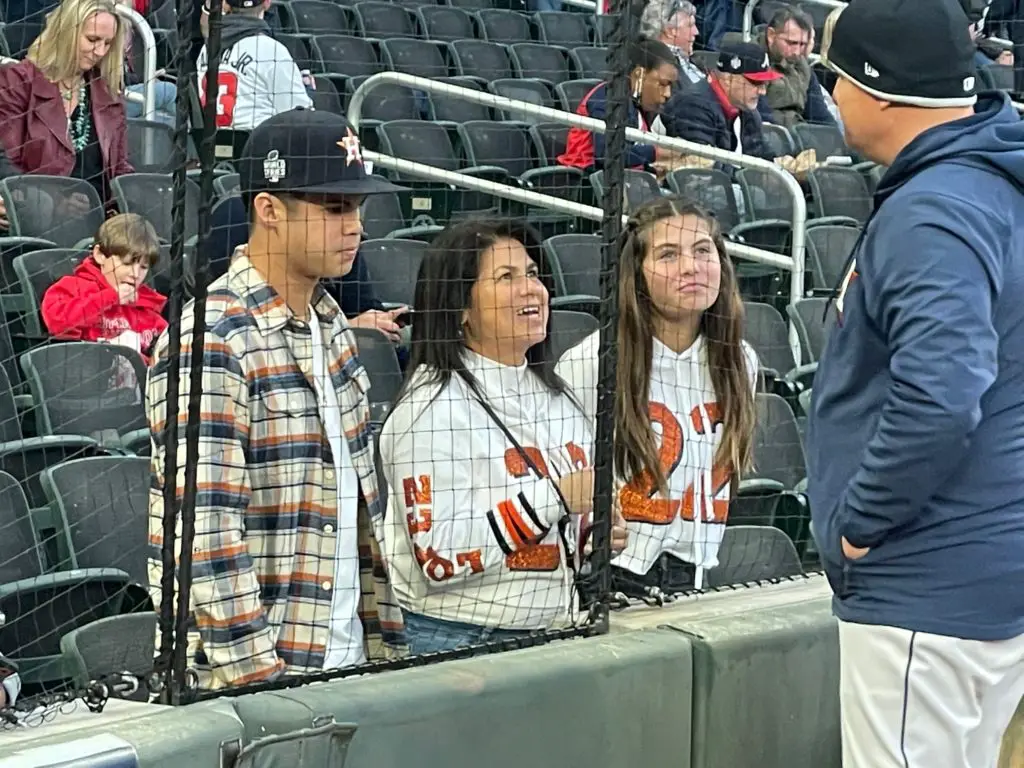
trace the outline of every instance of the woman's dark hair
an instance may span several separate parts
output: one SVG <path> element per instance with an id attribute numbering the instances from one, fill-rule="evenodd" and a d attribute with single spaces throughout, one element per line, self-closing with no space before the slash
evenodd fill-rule
<path id="1" fill-rule="evenodd" d="M 551 296 L 554 286 L 551 271 L 536 231 L 526 223 L 516 220 L 469 218 L 450 224 L 433 240 L 420 265 L 414 295 L 410 361 L 407 367 L 407 375 L 397 399 L 401 400 L 408 392 L 413 374 L 421 365 L 428 369 L 427 383 L 445 386 L 456 371 L 464 371 L 471 387 L 480 394 L 476 380 L 465 368 L 463 357 L 466 350 L 462 333 L 463 313 L 471 305 L 471 291 L 479 276 L 481 257 L 486 250 L 504 239 L 521 242 L 538 268 L 541 280 Z M 549 312 L 547 335 L 544 340 L 530 348 L 526 354 L 528 367 L 553 393 L 568 394 L 567 384 L 555 373 L 550 344 L 551 317 Z"/>
<path id="2" fill-rule="evenodd" d="M 670 64 L 675 66 L 677 61 L 675 53 L 662 41 L 640 37 L 629 46 L 629 60 L 631 71 L 640 68 L 645 70 L 656 69 L 663 64 Z"/>

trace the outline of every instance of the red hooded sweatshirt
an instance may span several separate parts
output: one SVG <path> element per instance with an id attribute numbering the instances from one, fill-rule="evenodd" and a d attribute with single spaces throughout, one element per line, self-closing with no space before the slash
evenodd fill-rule
<path id="1" fill-rule="evenodd" d="M 167 325 L 160 313 L 166 302 L 165 297 L 145 284 L 138 287 L 136 303 L 121 305 L 117 292 L 106 280 L 99 266 L 90 255 L 83 259 L 72 275 L 61 278 L 46 291 L 42 301 L 41 312 L 44 323 L 51 334 L 62 339 L 89 341 L 110 341 L 130 330 L 139 335 L 139 351 L 144 354 Z"/>

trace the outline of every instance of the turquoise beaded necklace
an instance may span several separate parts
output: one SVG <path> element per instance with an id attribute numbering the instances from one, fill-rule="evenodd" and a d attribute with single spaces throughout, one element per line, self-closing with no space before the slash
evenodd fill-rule
<path id="1" fill-rule="evenodd" d="M 83 81 L 78 88 L 78 117 L 73 121 L 69 118 L 69 133 L 75 152 L 82 152 L 87 145 L 90 137 L 90 128 L 87 84 Z M 61 93 L 65 100 L 70 102 L 72 93 L 70 90 Z"/>

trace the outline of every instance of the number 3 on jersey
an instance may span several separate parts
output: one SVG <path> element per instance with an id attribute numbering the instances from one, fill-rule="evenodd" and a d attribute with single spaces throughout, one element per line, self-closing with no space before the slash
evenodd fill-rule
<path id="1" fill-rule="evenodd" d="M 238 86 L 238 75 L 232 72 L 218 72 L 218 87 L 216 107 L 216 125 L 218 129 L 225 128 L 230 128 L 233 124 L 234 111 L 236 103 Z M 205 107 L 206 91 L 206 77 L 204 74 L 200 86 L 200 96 L 201 102 Z"/>

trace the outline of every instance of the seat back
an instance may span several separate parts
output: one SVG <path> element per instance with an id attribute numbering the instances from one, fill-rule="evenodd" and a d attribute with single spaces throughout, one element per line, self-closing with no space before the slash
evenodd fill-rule
<path id="1" fill-rule="evenodd" d="M 368 195 L 363 204 L 361 218 L 363 229 L 363 236 L 368 240 L 384 238 L 390 233 L 405 226 L 401 203 L 395 193 Z"/>
<path id="2" fill-rule="evenodd" d="M 856 227 L 835 225 L 810 226 L 806 231 L 807 254 L 813 271 L 814 287 L 820 290 L 829 291 L 835 290 L 845 276 L 842 272 L 847 265 L 849 257 L 861 234 L 861 229 Z"/>
<path id="3" fill-rule="evenodd" d="M 762 129 L 762 137 L 772 157 L 777 157 L 789 155 L 794 155 L 796 152 L 794 141 L 792 136 L 784 126 L 772 124 L 763 124 Z"/>
<path id="4" fill-rule="evenodd" d="M 517 43 L 509 46 L 513 65 L 520 77 L 538 79 L 555 84 L 571 80 L 572 76 L 570 72 L 566 55 L 563 49 L 536 43 Z"/>
<path id="5" fill-rule="evenodd" d="M 550 108 L 555 107 L 551 92 L 545 84 L 539 81 L 516 78 L 498 80 L 488 84 L 488 89 L 494 94 L 505 98 L 527 102 L 539 106 Z M 530 124 L 542 122 L 543 119 L 524 112 L 509 108 L 501 108 L 500 113 L 501 119 L 507 121 L 515 121 Z"/>
<path id="6" fill-rule="evenodd" d="M 371 418 L 374 422 L 381 423 L 393 404 L 401 386 L 403 376 L 394 345 L 381 333 L 375 329 L 352 328 L 356 341 L 359 359 L 365 368 L 371 384 L 369 395 L 371 407 Z"/>
<path id="7" fill-rule="evenodd" d="M 445 45 L 424 40 L 408 39 L 389 39 L 381 41 L 381 52 L 384 62 L 394 71 L 429 78 L 445 77 L 449 75 L 448 66 L 442 45 Z"/>
<path id="8" fill-rule="evenodd" d="M 145 701 L 149 695 L 144 681 L 153 671 L 156 652 L 157 613 L 148 611 L 103 618 L 78 628 L 61 638 L 61 649 L 70 666 L 70 674 L 78 686 L 85 687 L 92 681 L 128 674 L 138 678 L 139 688 L 128 700 Z"/>
<path id="9" fill-rule="evenodd" d="M 6 472 L 0 471 L 0 507 L 3 511 L 0 521 L 0 585 L 37 576 L 43 572 L 44 566 L 40 544 L 32 520 L 27 500 L 17 479 Z"/>
<path id="10" fill-rule="evenodd" d="M 21 355 L 21 364 L 35 401 L 38 405 L 37 426 L 41 433 L 92 436 L 101 437 L 113 430 L 120 434 L 147 427 L 144 405 L 144 392 L 147 369 L 142 357 L 131 348 L 116 345 L 85 342 L 69 342 L 36 347 Z"/>
<path id="11" fill-rule="evenodd" d="M 383 301 L 399 303 L 409 306 L 413 305 L 414 293 L 420 265 L 428 247 L 425 242 L 395 238 L 362 241 L 360 248 L 360 257 L 366 265 L 375 294 Z"/>
<path id="12" fill-rule="evenodd" d="M 314 73 L 320 72 L 323 68 L 322 62 L 313 54 L 310 43 L 307 37 L 297 35 L 277 33 L 274 38 L 287 48 L 299 70 L 309 70 Z"/>
<path id="13" fill-rule="evenodd" d="M 125 571 L 136 584 L 148 585 L 147 565 L 148 513 L 150 478 L 150 462 L 144 457 L 108 456 L 72 460 L 47 469 L 42 476 L 43 488 L 59 513 L 75 568 L 113 567 Z"/>
<path id="14" fill-rule="evenodd" d="M 468 12 L 459 8 L 444 6 L 423 5 L 416 10 L 417 18 L 421 29 L 427 39 L 450 42 L 455 40 L 474 37 L 474 29 L 472 19 Z"/>
<path id="15" fill-rule="evenodd" d="M 707 572 L 706 585 L 712 588 L 753 582 L 770 581 L 801 575 L 803 571 L 797 550 L 793 542 L 782 530 L 770 526 L 736 525 L 726 527 L 723 540 L 718 552 L 719 565 Z"/>
<path id="16" fill-rule="evenodd" d="M 111 181 L 111 189 L 122 212 L 137 213 L 151 222 L 161 241 L 170 242 L 173 238 L 173 216 L 175 195 L 174 178 L 171 174 L 147 173 L 136 173 L 119 176 Z M 185 241 L 198 237 L 198 213 L 201 196 L 200 187 L 193 181 L 186 178 L 185 191 Z"/>
<path id="17" fill-rule="evenodd" d="M 829 335 L 837 319 L 833 300 L 822 298 L 804 298 L 789 306 L 789 315 L 796 325 L 800 336 L 804 363 L 816 362 L 820 359 Z"/>
<path id="18" fill-rule="evenodd" d="M 543 247 L 558 274 L 566 294 L 600 296 L 601 240 L 598 235 L 569 233 L 551 236 L 544 241 Z"/>
<path id="19" fill-rule="evenodd" d="M 567 351 L 581 342 L 600 327 L 599 322 L 593 315 L 582 312 L 558 310 L 551 311 L 550 327 L 551 349 L 552 358 L 557 360 Z"/>
<path id="20" fill-rule="evenodd" d="M 862 225 L 867 221 L 873 209 L 873 202 L 865 177 L 859 171 L 849 168 L 822 166 L 808 172 L 807 177 L 814 200 L 814 208 L 818 216 L 846 216 L 854 219 Z"/>
<path id="21" fill-rule="evenodd" d="M 313 38 L 313 45 L 323 62 L 325 72 L 340 74 L 350 77 L 364 77 L 384 71 L 385 67 L 380 61 L 376 50 L 371 42 L 362 38 L 337 34 L 320 34 Z"/>
<path id="22" fill-rule="evenodd" d="M 759 393 L 756 397 L 757 416 L 754 445 L 754 468 L 751 476 L 774 480 L 780 483 L 787 489 L 793 490 L 806 476 L 806 464 L 800 433 L 794 414 L 788 403 L 778 395 Z"/>
<path id="23" fill-rule="evenodd" d="M 540 40 L 549 45 L 569 48 L 591 45 L 591 31 L 584 14 L 554 11 L 541 11 L 534 14 Z"/>
<path id="24" fill-rule="evenodd" d="M 552 166 L 557 164 L 557 158 L 565 152 L 567 140 L 567 127 L 560 123 L 550 123 L 542 122 L 530 126 L 529 131 L 534 143 L 536 153 L 541 162 Z"/>
<path id="25" fill-rule="evenodd" d="M 744 302 L 744 340 L 751 345 L 757 354 L 762 367 L 783 375 L 795 367 L 795 363 L 792 350 L 789 345 L 787 325 L 778 310 L 773 305 L 757 302 Z"/>
<path id="26" fill-rule="evenodd" d="M 459 162 L 447 130 L 439 124 L 420 120 L 395 120 L 383 123 L 377 129 L 383 151 L 394 156 L 455 172 L 459 167 Z"/>
<path id="27" fill-rule="evenodd" d="M 515 123 L 492 121 L 472 121 L 459 126 L 459 135 L 471 164 L 479 166 L 495 166 L 505 169 L 512 177 L 518 177 L 533 167 L 531 142 L 527 133 L 521 125 Z"/>
<path id="28" fill-rule="evenodd" d="M 582 46 L 573 48 L 570 52 L 570 60 L 575 71 L 575 76 L 579 78 L 603 80 L 608 77 L 608 50 L 604 48 Z"/>
<path id="29" fill-rule="evenodd" d="M 779 177 L 767 171 L 749 168 L 737 170 L 736 177 L 743 192 L 748 218 L 761 220 L 772 219 L 791 221 L 793 217 L 793 197 L 788 187 Z"/>
<path id="30" fill-rule="evenodd" d="M 173 128 L 162 122 L 137 119 L 127 119 L 127 141 L 129 161 L 137 173 L 169 173 L 181 162 L 177 159 Z"/>
<path id="31" fill-rule="evenodd" d="M 820 162 L 831 156 L 851 156 L 851 151 L 847 146 L 842 134 L 836 126 L 821 124 L 800 123 L 791 127 L 791 133 L 801 150 L 814 149 L 818 160 Z"/>
<path id="32" fill-rule="evenodd" d="M 533 39 L 528 18 L 518 11 L 490 9 L 477 11 L 476 16 L 483 38 L 491 43 L 510 44 L 520 42 L 527 42 Z"/>
<path id="33" fill-rule="evenodd" d="M 389 83 L 382 83 L 374 87 L 373 97 L 364 101 L 364 107 L 362 113 L 362 118 L 368 120 L 386 121 L 395 120 L 421 120 L 422 116 L 416 98 L 415 92 L 409 88 L 401 85 Z M 369 76 L 361 76 L 348 79 L 347 88 L 350 96 Z"/>
<path id="34" fill-rule="evenodd" d="M 428 98 L 431 119 L 438 121 L 447 121 L 457 123 L 466 122 L 474 120 L 488 120 L 492 119 L 491 111 L 487 106 L 466 101 L 462 99 L 437 93 L 429 93 Z M 463 77 L 454 77 L 450 78 L 439 78 L 438 82 L 446 83 L 459 87 L 478 91 L 482 90 L 480 84 L 473 80 Z"/>
<path id="35" fill-rule="evenodd" d="M 727 232 L 740 223 L 740 218 L 731 180 L 723 171 L 713 169 L 687 168 L 672 171 L 667 178 L 669 188 L 677 194 L 692 200 L 713 212 L 723 231 Z"/>
<path id="36" fill-rule="evenodd" d="M 354 9 L 357 22 L 357 27 L 363 36 L 383 39 L 388 38 L 415 37 L 415 28 L 412 17 L 406 9 L 399 5 L 388 2 L 381 2 L 377 0 L 366 0 L 355 5 Z"/>
<path id="37" fill-rule="evenodd" d="M 46 239 L 61 247 L 73 247 L 94 237 L 105 218 L 104 206 L 92 184 L 81 179 L 33 174 L 9 177 L 0 181 L 0 191 L 6 204 L 11 234 Z"/>
<path id="38" fill-rule="evenodd" d="M 28 333 L 37 336 L 45 335 L 40 313 L 41 300 L 47 289 L 62 277 L 72 274 L 85 255 L 84 251 L 73 248 L 54 248 L 27 252 L 15 258 L 13 263 L 14 269 L 22 288 L 22 293 L 25 298 L 24 324 Z"/>
<path id="39" fill-rule="evenodd" d="M 497 43 L 474 40 L 460 40 L 452 43 L 452 52 L 458 73 L 462 75 L 478 77 L 487 82 L 513 76 L 512 67 L 508 52 L 504 46 Z"/>
<path id="40" fill-rule="evenodd" d="M 296 33 L 316 34 L 329 29 L 332 33 L 343 34 L 350 30 L 349 17 L 344 8 L 340 5 L 322 0 L 294 0 L 288 5 Z"/>
<path id="41" fill-rule="evenodd" d="M 602 82 L 597 79 L 576 79 L 562 82 L 555 85 L 555 93 L 561 104 L 561 108 L 567 111 L 575 113 L 582 101 L 591 90 Z M 563 130 L 568 130 L 568 126 L 563 126 Z"/>

